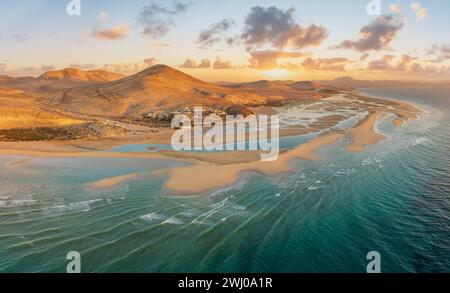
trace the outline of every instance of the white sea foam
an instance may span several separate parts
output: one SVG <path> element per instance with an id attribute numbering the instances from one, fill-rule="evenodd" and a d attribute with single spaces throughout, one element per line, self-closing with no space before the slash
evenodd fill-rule
<path id="1" fill-rule="evenodd" d="M 0 203 L 0 207 L 15 207 L 26 206 L 34 204 L 38 201 L 30 199 L 29 199 L 18 199 L 14 200 L 1 200 Z"/>
<path id="2" fill-rule="evenodd" d="M 161 223 L 164 224 L 170 224 L 179 225 L 184 223 L 183 221 L 175 217 L 172 217 L 168 219 Z"/>
<path id="3" fill-rule="evenodd" d="M 71 203 L 67 205 L 67 210 L 71 211 L 74 210 L 83 210 L 90 209 L 90 205 L 99 202 L 103 200 L 101 199 L 95 199 L 86 201 Z"/>
<path id="4" fill-rule="evenodd" d="M 85 201 L 70 203 L 68 204 L 54 205 L 45 209 L 45 212 L 52 214 L 54 214 L 54 212 L 61 212 L 59 213 L 74 211 L 83 211 L 85 212 L 90 210 L 92 204 L 102 201 L 104 199 L 92 199 L 94 200 L 89 200 Z"/>
<path id="5" fill-rule="evenodd" d="M 138 218 L 142 219 L 140 220 L 151 221 L 159 220 L 163 217 L 159 214 L 155 213 L 151 213 L 144 215 Z"/>

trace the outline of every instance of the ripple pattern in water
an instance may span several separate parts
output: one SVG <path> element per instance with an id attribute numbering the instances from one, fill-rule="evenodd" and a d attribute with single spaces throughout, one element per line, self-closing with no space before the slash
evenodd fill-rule
<path id="1" fill-rule="evenodd" d="M 382 120 L 376 127 L 390 138 L 360 154 L 349 154 L 342 147 L 330 146 L 320 151 L 327 158 L 320 162 L 299 161 L 297 173 L 271 178 L 254 175 L 234 186 L 200 198 L 186 198 L 174 197 L 162 187 L 165 178 L 157 177 L 125 183 L 110 190 L 94 191 L 84 188 L 85 183 L 102 178 L 170 167 L 173 163 L 155 160 L 149 161 L 122 159 L 37 159 L 19 168 L 8 168 L 7 163 L 21 158 L 0 157 L 0 272 L 65 272 L 67 252 L 74 250 L 81 252 L 83 272 L 365 272 L 367 252 L 374 250 L 381 252 L 383 272 L 450 272 L 450 96 L 430 89 L 422 92 L 415 90 L 380 90 L 371 94 L 401 98 L 421 104 L 428 111 L 423 117 L 400 128 L 393 127 L 389 119 Z"/>

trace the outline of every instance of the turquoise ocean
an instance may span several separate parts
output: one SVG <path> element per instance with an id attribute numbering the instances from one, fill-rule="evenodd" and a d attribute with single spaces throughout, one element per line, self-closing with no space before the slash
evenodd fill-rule
<path id="1" fill-rule="evenodd" d="M 135 172 L 146 172 L 183 164 L 161 160 L 94 158 L 37 158 L 21 166 L 13 167 L 7 164 L 24 158 L 19 156 L 0 156 L 0 272 L 66 272 L 68 251 L 80 251 L 82 272 L 365 272 L 367 263 L 366 256 L 369 251 L 378 251 L 381 256 L 381 272 L 450 272 L 450 88 L 406 88 L 360 89 L 369 95 L 412 102 L 426 111 L 421 117 L 400 127 L 392 127 L 392 117 L 385 116 L 375 127 L 389 138 L 359 154 L 348 153 L 343 146 L 349 141 L 344 140 L 320 150 L 323 160 L 318 162 L 296 161 L 298 169 L 295 173 L 269 178 L 254 174 L 231 187 L 196 197 L 177 197 L 163 187 L 165 177 L 154 177 L 128 182 L 107 190 L 89 190 L 84 184 L 100 179 Z M 312 137 L 293 137 L 283 143 L 301 142 Z"/>

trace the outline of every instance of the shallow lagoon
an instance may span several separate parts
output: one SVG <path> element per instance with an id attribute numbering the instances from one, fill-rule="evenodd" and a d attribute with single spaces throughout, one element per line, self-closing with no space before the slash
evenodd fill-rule
<path id="1" fill-rule="evenodd" d="M 109 190 L 92 190 L 85 188 L 85 184 L 94 180 L 135 172 L 146 172 L 180 164 L 161 160 L 121 159 L 40 158 L 13 168 L 6 166 L 21 157 L 0 157 L 0 200 L 0 271 L 65 272 L 67 251 L 75 250 L 81 252 L 83 272 L 146 272 L 222 271 L 239 272 L 365 272 L 367 251 L 378 250 L 382 258 L 382 272 L 450 271 L 450 265 L 450 210 L 449 105 L 446 97 L 414 97 L 418 92 L 411 90 L 413 101 L 426 107 L 428 114 L 399 128 L 393 127 L 388 116 L 377 124 L 378 130 L 388 135 L 388 139 L 360 154 L 350 154 L 343 149 L 346 140 L 319 150 L 325 159 L 319 162 L 296 161 L 298 172 L 269 179 L 254 173 L 234 186 L 198 197 L 176 197 L 163 188 L 164 177 L 153 177 L 124 183 Z M 297 144 L 307 137 L 288 137 L 283 145 Z M 409 98 L 408 91 L 402 95 Z"/>

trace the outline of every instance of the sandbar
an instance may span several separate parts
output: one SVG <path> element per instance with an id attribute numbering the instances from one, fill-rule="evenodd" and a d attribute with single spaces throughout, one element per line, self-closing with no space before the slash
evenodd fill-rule
<path id="1" fill-rule="evenodd" d="M 317 160 L 321 158 L 314 152 L 323 146 L 333 143 L 343 137 L 343 134 L 335 132 L 328 132 L 330 133 L 318 136 L 310 141 L 300 145 L 296 148 L 280 154 L 277 160 L 269 162 L 259 161 L 235 164 L 220 165 L 214 164 L 205 164 L 173 168 L 168 170 L 168 178 L 165 183 L 165 187 L 174 192 L 184 194 L 189 194 L 202 193 L 211 190 L 231 185 L 239 180 L 244 172 L 254 172 L 263 174 L 267 176 L 273 176 L 292 171 L 292 169 L 289 163 L 294 159 Z"/>
<path id="2" fill-rule="evenodd" d="M 105 189 L 114 187 L 126 181 L 129 181 L 137 178 L 142 175 L 139 173 L 132 173 L 130 174 L 122 175 L 103 179 L 93 182 L 89 183 L 86 185 L 88 188 L 95 189 Z"/>
<path id="3" fill-rule="evenodd" d="M 352 142 L 345 148 L 351 152 L 361 152 L 365 151 L 366 147 L 369 145 L 377 144 L 380 141 L 386 138 L 386 136 L 378 133 L 374 131 L 374 126 L 378 118 L 383 112 L 377 111 L 371 113 L 362 121 L 355 127 L 347 130 L 346 132 L 352 136 Z"/>

